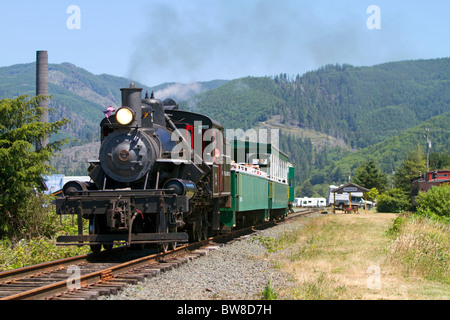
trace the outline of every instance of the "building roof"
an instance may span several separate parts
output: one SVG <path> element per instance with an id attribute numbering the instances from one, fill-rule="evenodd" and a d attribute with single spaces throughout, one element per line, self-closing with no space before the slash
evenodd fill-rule
<path id="1" fill-rule="evenodd" d="M 361 192 L 366 193 L 370 191 L 369 189 L 365 188 L 353 183 L 348 183 L 331 191 L 334 193 L 351 192 Z"/>

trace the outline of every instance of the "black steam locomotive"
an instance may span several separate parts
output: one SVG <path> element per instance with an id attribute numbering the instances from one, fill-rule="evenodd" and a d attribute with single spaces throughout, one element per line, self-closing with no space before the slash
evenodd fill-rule
<path id="1" fill-rule="evenodd" d="M 61 236 L 56 240 L 62 244 L 89 244 L 94 252 L 100 251 L 101 247 L 111 248 L 114 242 L 120 241 L 135 245 L 153 243 L 164 251 L 180 242 L 203 239 L 220 230 L 220 208 L 230 207 L 230 162 L 225 160 L 226 140 L 218 138 L 223 136 L 223 127 L 208 117 L 200 114 L 179 110 L 173 100 L 167 99 L 163 102 L 147 95 L 142 100 L 142 89 L 136 88 L 131 84 L 130 88 L 121 89 L 122 95 L 122 105 L 115 114 L 102 120 L 101 125 L 101 146 L 98 160 L 90 162 L 89 172 L 92 182 L 70 181 L 63 186 L 63 197 L 56 199 L 57 214 L 70 214 L 78 216 L 78 236 Z M 89 219 L 89 234 L 83 234 L 83 219 Z"/>

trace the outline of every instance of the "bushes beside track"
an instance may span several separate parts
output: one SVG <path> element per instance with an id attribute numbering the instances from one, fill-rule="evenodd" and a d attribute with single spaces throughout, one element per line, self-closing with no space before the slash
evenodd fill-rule
<path id="1" fill-rule="evenodd" d="M 443 185 L 445 186 L 435 187 L 431 188 L 428 192 L 420 192 L 416 198 L 417 210 L 416 214 L 432 218 L 439 220 L 442 220 L 447 223 L 450 223 L 450 185 Z"/>
<path id="2" fill-rule="evenodd" d="M 0 245 L 0 271 L 10 270 L 27 266 L 60 259 L 77 255 L 88 253 L 89 247 L 80 248 L 72 246 L 67 246 L 63 247 L 55 245 L 55 239 L 51 239 L 42 237 L 40 238 L 36 238 L 29 240 L 22 239 L 17 244 L 13 245 L 4 240 Z"/>
<path id="3" fill-rule="evenodd" d="M 61 222 L 53 211 L 51 216 L 52 220 L 52 227 L 54 231 L 53 235 L 49 236 L 35 236 L 31 238 L 24 238 L 16 242 L 12 242 L 7 239 L 0 240 L 0 271 L 10 270 L 31 265 L 59 259 L 77 255 L 89 253 L 90 249 L 86 246 L 80 248 L 75 246 L 56 246 L 56 238 L 60 235 L 76 234 L 77 230 L 77 224 L 69 217 L 65 217 Z"/>

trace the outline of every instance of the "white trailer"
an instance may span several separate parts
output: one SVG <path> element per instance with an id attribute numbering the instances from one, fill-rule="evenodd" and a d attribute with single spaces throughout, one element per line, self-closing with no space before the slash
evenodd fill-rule
<path id="1" fill-rule="evenodd" d="M 317 207 L 317 199 L 315 198 L 308 198 L 304 197 L 306 198 L 302 198 L 302 205 L 300 206 L 305 207 Z"/>
<path id="2" fill-rule="evenodd" d="M 294 202 L 294 206 L 297 207 L 326 207 L 326 199 L 324 198 L 312 198 L 304 197 L 302 198 L 295 198 Z"/>
<path id="3" fill-rule="evenodd" d="M 317 198 L 317 206 L 320 207 L 325 207 L 327 206 L 326 199 L 324 198 Z"/>
<path id="4" fill-rule="evenodd" d="M 301 207 L 301 202 L 302 198 L 295 198 L 293 204 L 294 207 Z"/>

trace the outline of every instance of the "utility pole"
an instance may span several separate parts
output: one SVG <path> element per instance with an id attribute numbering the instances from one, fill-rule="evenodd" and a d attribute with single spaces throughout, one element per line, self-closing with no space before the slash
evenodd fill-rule
<path id="1" fill-rule="evenodd" d="M 426 138 L 427 148 L 427 158 L 426 162 L 427 168 L 427 173 L 429 170 L 429 151 L 431 147 L 431 141 L 429 139 L 429 134 L 430 130 L 429 128 L 425 128 L 426 134 L 424 137 Z"/>

